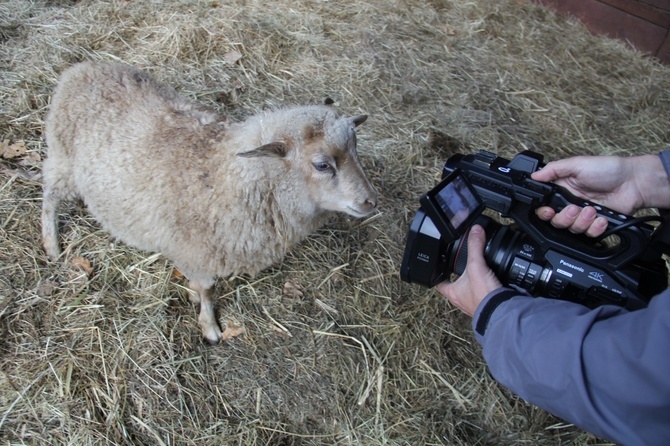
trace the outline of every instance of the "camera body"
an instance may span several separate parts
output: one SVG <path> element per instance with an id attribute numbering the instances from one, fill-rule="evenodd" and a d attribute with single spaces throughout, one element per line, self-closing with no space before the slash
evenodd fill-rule
<path id="1" fill-rule="evenodd" d="M 527 150 L 518 154 L 510 161 L 490 152 L 482 150 L 475 154 L 454 154 L 445 163 L 441 182 L 420 199 L 421 205 L 410 226 L 400 274 L 403 281 L 431 287 L 455 274 L 463 274 L 467 259 L 467 239 L 470 226 L 475 223 L 484 226 L 487 236 L 485 258 L 497 277 L 506 285 L 525 289 L 532 295 L 573 301 L 592 308 L 606 303 L 633 309 L 644 308 L 651 297 L 665 289 L 668 283 L 667 268 L 662 256 L 669 252 L 670 236 L 664 229 L 664 222 L 655 227 L 635 218 L 577 197 L 559 185 L 532 180 L 529 174 L 544 167 L 542 154 Z M 535 209 L 541 206 L 549 206 L 559 211 L 569 204 L 594 207 L 608 222 L 607 238 L 593 238 L 556 228 L 536 216 Z M 486 208 L 498 212 L 501 216 L 514 220 L 515 225 L 502 225 L 481 212 Z"/>

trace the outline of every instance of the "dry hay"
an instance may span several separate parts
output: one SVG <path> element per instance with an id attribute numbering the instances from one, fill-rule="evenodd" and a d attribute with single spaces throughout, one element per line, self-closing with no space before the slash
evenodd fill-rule
<path id="1" fill-rule="evenodd" d="M 259 445 L 337 444 L 566 445 L 599 444 L 599 440 L 514 397 L 490 378 L 466 318 L 432 291 L 400 282 L 398 272 L 407 226 L 417 206 L 417 196 L 435 182 L 445 159 L 456 150 L 490 149 L 508 157 L 524 147 L 539 150 L 549 159 L 580 153 L 603 154 L 654 153 L 670 143 L 670 70 L 628 49 L 625 44 L 589 35 L 581 26 L 521 0 L 459 2 L 450 0 L 349 2 L 331 0 L 263 1 L 84 1 L 7 0 L 0 4 L 0 140 L 25 144 L 25 153 L 0 163 L 0 437 L 5 444 L 202 444 Z M 181 280 L 165 259 L 115 243 L 92 221 L 81 204 L 74 203 L 63 213 L 62 239 L 67 252 L 65 263 L 48 264 L 40 246 L 40 160 L 45 151 L 42 130 L 46 106 L 59 73 L 73 62 L 87 59 L 126 61 L 146 69 L 190 96 L 236 119 L 268 107 L 314 103 L 331 96 L 346 113 L 371 115 L 359 136 L 361 160 L 381 193 L 380 213 L 362 222 L 340 216 L 298 247 L 283 262 L 252 281 L 239 278 L 218 283 L 220 320 L 244 327 L 246 332 L 215 348 L 201 343 L 196 307 L 189 303 Z"/>

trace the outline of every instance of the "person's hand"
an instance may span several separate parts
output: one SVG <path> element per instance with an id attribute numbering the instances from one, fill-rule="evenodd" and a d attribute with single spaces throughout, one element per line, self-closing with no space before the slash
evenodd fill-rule
<path id="1" fill-rule="evenodd" d="M 484 249 L 486 242 L 486 236 L 483 228 L 475 224 L 470 230 L 468 241 L 467 266 L 463 274 L 455 282 L 444 281 L 436 286 L 437 290 L 453 304 L 467 314 L 473 316 L 479 304 L 489 293 L 501 287 L 501 283 L 486 263 L 484 256 Z"/>
<path id="2" fill-rule="evenodd" d="M 641 207 L 667 207 L 670 201 L 670 185 L 665 171 L 659 157 L 654 155 L 646 155 L 635 157 L 625 158 L 613 156 L 584 156 L 569 158 L 548 163 L 545 167 L 530 176 L 535 180 L 545 182 L 554 182 L 565 187 L 575 195 L 622 213 L 631 214 Z M 598 217 L 595 208 L 570 205 L 558 212 L 549 207 L 540 207 L 535 211 L 542 220 L 550 220 L 555 227 L 566 228 L 575 233 L 584 233 L 589 236 L 596 237 L 604 233 L 607 227 L 607 220 L 603 217 Z"/>
<path id="3" fill-rule="evenodd" d="M 604 233 L 608 226 L 608 220 L 604 217 L 598 217 L 596 209 L 589 206 L 582 208 L 576 205 L 570 204 L 558 213 L 552 208 L 547 206 L 541 207 L 535 211 L 541 220 L 550 221 L 553 226 L 563 229 L 567 229 L 571 232 L 576 233 L 584 233 L 588 236 L 593 237 L 597 237 Z"/>

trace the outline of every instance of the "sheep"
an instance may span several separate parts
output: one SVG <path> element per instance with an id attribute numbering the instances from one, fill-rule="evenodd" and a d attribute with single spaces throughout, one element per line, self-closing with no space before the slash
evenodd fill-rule
<path id="1" fill-rule="evenodd" d="M 342 212 L 358 218 L 367 216 L 377 208 L 377 192 L 366 177 L 358 158 L 355 128 L 365 121 L 367 116 L 340 117 L 330 104 L 292 107 L 262 112 L 242 122 L 233 122 L 184 98 L 143 71 L 125 64 L 82 62 L 64 71 L 55 90 L 44 125 L 48 150 L 43 166 L 43 193 L 42 226 L 43 245 L 49 260 L 60 258 L 57 213 L 61 201 L 81 198 L 92 216 L 115 239 L 143 251 L 159 252 L 189 279 L 190 299 L 201 306 L 198 319 L 205 340 L 213 345 L 221 341 L 221 331 L 214 313 L 213 289 L 216 279 L 240 275 L 253 276 L 282 260 L 288 250 L 324 224 L 332 212 Z"/>

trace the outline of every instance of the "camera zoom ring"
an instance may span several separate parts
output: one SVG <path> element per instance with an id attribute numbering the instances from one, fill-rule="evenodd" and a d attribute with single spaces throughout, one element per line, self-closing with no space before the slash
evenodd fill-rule
<path id="1" fill-rule="evenodd" d="M 469 228 L 458 242 L 454 256 L 454 265 L 453 272 L 459 276 L 463 274 L 466 268 L 467 263 L 468 249 L 468 241 L 470 233 Z"/>

